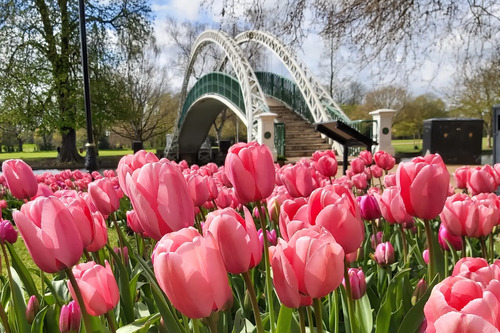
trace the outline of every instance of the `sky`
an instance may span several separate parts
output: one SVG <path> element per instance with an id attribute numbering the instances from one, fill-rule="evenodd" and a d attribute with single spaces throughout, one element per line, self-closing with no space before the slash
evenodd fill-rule
<path id="1" fill-rule="evenodd" d="M 362 82 L 369 90 L 393 83 L 405 86 L 409 92 L 416 96 L 426 93 L 433 93 L 439 96 L 443 96 L 452 82 L 452 77 L 455 70 L 454 65 L 442 60 L 448 58 L 446 52 L 444 54 L 436 55 L 434 59 L 425 61 L 419 68 L 414 69 L 412 73 L 396 82 L 393 77 L 383 77 L 373 74 L 379 72 L 376 64 L 370 64 L 362 69 L 352 68 L 348 65 L 343 66 L 339 74 L 341 78 Z M 210 13 L 200 8 L 201 0 L 152 0 L 152 9 L 155 16 L 154 26 L 157 39 L 163 51 L 161 59 L 163 64 L 167 65 L 173 61 L 176 53 L 174 44 L 163 31 L 163 25 L 166 17 L 173 17 L 180 21 L 196 21 L 208 23 L 218 22 L 218 15 L 221 11 L 221 0 L 213 0 L 213 8 Z M 320 36 L 311 32 L 304 40 L 297 54 L 316 76 L 320 76 L 320 60 L 322 56 L 322 49 L 317 45 L 323 45 Z M 276 57 L 269 52 L 267 56 L 267 69 L 281 75 L 290 77 L 286 69 Z M 180 89 L 183 79 L 179 73 L 172 74 L 173 89 Z M 341 48 L 340 55 L 345 59 L 350 59 L 351 55 L 349 50 Z"/>

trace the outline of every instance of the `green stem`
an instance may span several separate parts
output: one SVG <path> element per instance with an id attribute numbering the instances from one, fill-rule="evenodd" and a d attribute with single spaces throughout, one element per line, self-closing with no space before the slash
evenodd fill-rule
<path id="1" fill-rule="evenodd" d="M 319 333 L 323 333 L 323 327 L 321 307 L 321 299 L 317 298 L 315 298 L 313 299 L 313 303 L 316 319 L 316 332 Z"/>
<path id="2" fill-rule="evenodd" d="M 462 258 L 465 258 L 466 256 L 466 241 L 465 236 L 462 236 L 462 250 L 461 255 L 462 253 Z"/>
<path id="3" fill-rule="evenodd" d="M 9 324 L 7 315 L 3 306 L 4 305 L 0 303 L 0 318 L 4 327 L 6 333 L 10 333 L 11 332 Z"/>
<path id="4" fill-rule="evenodd" d="M 109 326 L 109 327 L 112 333 L 116 333 L 116 326 L 114 318 L 110 315 L 110 312 L 106 312 L 105 315 L 105 316 L 108 322 Z"/>
<path id="5" fill-rule="evenodd" d="M 484 237 L 480 237 L 479 239 L 481 247 L 482 255 L 485 260 L 488 261 L 488 253 Z"/>
<path id="6" fill-rule="evenodd" d="M 81 292 L 74 275 L 71 268 L 66 268 L 65 272 L 68 278 L 69 279 L 74 291 L 80 308 L 86 332 L 93 332 L 90 320 L 90 318 L 85 306 Z"/>
<path id="7" fill-rule="evenodd" d="M 370 221 L 370 223 L 372 226 L 372 230 L 374 242 L 375 248 L 376 248 L 378 244 L 377 233 L 377 228 L 375 224 L 375 221 Z"/>
<path id="8" fill-rule="evenodd" d="M 403 251 L 403 258 L 404 264 L 406 267 L 407 262 L 408 252 L 407 244 L 405 232 L 402 224 L 399 224 L 401 235 Z"/>
<path id="9" fill-rule="evenodd" d="M 212 315 L 206 318 L 209 328 L 211 332 L 212 333 L 218 333 L 217 324 L 214 317 L 213 312 Z"/>
<path id="10" fill-rule="evenodd" d="M 312 308 L 308 307 L 307 310 L 309 326 L 310 330 L 308 331 L 313 332 L 314 332 L 314 323 L 311 309 Z"/>
<path id="11" fill-rule="evenodd" d="M 184 328 L 185 333 L 190 333 L 189 325 L 189 321 L 187 317 L 183 314 L 182 315 L 182 320 Z"/>
<path id="12" fill-rule="evenodd" d="M 197 319 L 192 319 L 192 321 L 193 329 L 194 333 L 198 333 L 200 332 L 199 329 L 199 320 Z"/>
<path id="13" fill-rule="evenodd" d="M 40 269 L 39 268 L 40 274 L 40 278 L 41 282 L 40 280 L 41 286 L 41 292 L 42 300 L 45 294 L 44 291 L 44 278 L 43 271 Z"/>
<path id="14" fill-rule="evenodd" d="M 347 297 L 349 321 L 345 323 L 350 326 L 350 332 L 354 333 L 354 310 L 353 303 L 352 294 L 349 275 L 348 270 L 347 257 L 344 262 L 345 262 L 344 269 L 344 274 L 345 286 Z"/>
<path id="15" fill-rule="evenodd" d="M 304 333 L 306 332 L 305 327 L 305 320 L 304 307 L 299 307 L 298 312 L 299 316 L 300 332 L 300 333 Z"/>
<path id="16" fill-rule="evenodd" d="M 88 251 L 86 250 L 83 251 L 83 252 L 87 262 L 93 261 L 92 260 L 92 259 Z"/>
<path id="17" fill-rule="evenodd" d="M 335 319 L 334 328 L 334 333 L 338 333 L 339 331 L 339 304 L 338 293 L 338 289 L 335 289 L 333 292 L 332 296 L 334 301 L 334 321 Z"/>
<path id="18" fill-rule="evenodd" d="M 431 225 L 429 220 L 425 219 L 424 221 L 426 236 L 429 254 L 428 276 L 428 283 L 430 284 L 432 281 L 436 273 L 435 265 L 436 265 L 434 258 L 434 251 L 432 237 L 432 230 Z"/>
<path id="19" fill-rule="evenodd" d="M 275 332 L 275 326 L 273 302 L 273 293 L 272 295 L 273 290 L 270 271 L 269 250 L 269 244 L 267 236 L 267 225 L 266 221 L 262 217 L 260 213 L 259 216 L 263 237 L 264 243 L 264 254 L 266 277 L 265 275 L 266 281 L 266 298 L 267 302 L 270 321 L 270 325 L 271 331 L 273 333 Z M 262 209 L 260 201 L 257 201 L 256 203 L 259 213 L 262 212 Z"/>
<path id="20" fill-rule="evenodd" d="M 492 231 L 489 236 L 490 242 L 490 255 L 491 263 L 495 262 L 494 261 L 495 256 L 494 247 L 494 236 Z"/>
<path id="21" fill-rule="evenodd" d="M 449 274 L 448 268 L 449 266 L 449 251 L 446 251 L 445 249 L 444 253 L 445 271 L 445 278 L 447 278 Z"/>
<path id="22" fill-rule="evenodd" d="M 120 254 L 120 256 L 124 264 L 126 265 L 124 254 L 124 245 L 123 236 L 121 232 L 121 230 L 117 222 L 116 215 L 115 217 L 116 212 L 111 214 L 116 230 L 119 242 L 119 245 L 121 249 Z"/>
<path id="23" fill-rule="evenodd" d="M 264 333 L 264 330 L 261 318 L 256 296 L 251 279 L 249 272 L 248 271 L 243 273 L 242 274 L 249 293 L 249 296 L 254 314 L 257 331 L 259 333 Z"/>
<path id="24" fill-rule="evenodd" d="M 5 246 L 4 242 L 1 238 L 0 241 L 0 246 L 1 246 L 4 257 L 8 275 L 9 282 L 12 294 L 14 293 L 14 282 L 10 268 L 10 263 Z M 14 309 L 16 308 L 15 297 L 12 295 L 12 298 L 11 298 Z M 8 325 L 8 320 L 7 322 L 7 327 Z"/>

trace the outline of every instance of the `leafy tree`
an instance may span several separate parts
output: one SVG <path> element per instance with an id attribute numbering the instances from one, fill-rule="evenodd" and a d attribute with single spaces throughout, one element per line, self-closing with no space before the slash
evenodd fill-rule
<path id="1" fill-rule="evenodd" d="M 40 83 L 35 91 L 41 101 L 49 98 L 56 107 L 48 114 L 44 113 L 44 123 L 49 119 L 63 137 L 58 159 L 62 162 L 73 162 L 82 159 L 76 149 L 76 129 L 80 128 L 84 122 L 82 99 L 78 4 L 77 0 L 60 0 L 56 1 L 42 0 L 0 0 L 0 55 L 5 60 L 0 66 L 1 76 L 8 76 L 22 80 L 12 68 L 22 66 L 28 67 L 36 75 L 38 83 L 45 78 L 49 78 L 44 84 Z M 89 29 L 88 41 L 96 41 L 100 45 L 108 46 L 107 51 L 112 53 L 116 40 L 129 39 L 140 41 L 151 33 L 149 4 L 145 0 L 109 1 L 88 0 L 87 5 L 87 24 L 95 29 Z"/>

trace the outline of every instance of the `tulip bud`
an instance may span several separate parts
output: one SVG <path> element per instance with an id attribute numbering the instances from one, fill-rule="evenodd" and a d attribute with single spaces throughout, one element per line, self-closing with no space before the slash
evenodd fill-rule
<path id="1" fill-rule="evenodd" d="M 348 272 L 351 288 L 352 299 L 356 300 L 362 298 L 366 292 L 366 281 L 364 273 L 361 269 L 352 268 L 348 268 Z M 344 279 L 343 284 L 345 287 L 345 281 Z"/>
<path id="2" fill-rule="evenodd" d="M 37 296 L 32 295 L 29 299 L 29 301 L 26 310 L 26 319 L 29 324 L 32 324 L 37 313 L 38 313 L 39 309 L 39 303 L 37 298 L 35 297 Z"/>
<path id="3" fill-rule="evenodd" d="M 375 261 L 380 265 L 383 266 L 389 265 L 393 263 L 394 263 L 395 259 L 394 249 L 390 242 L 384 242 L 386 243 L 381 243 L 377 245 L 374 256 Z"/>
<path id="4" fill-rule="evenodd" d="M 426 264 L 429 264 L 429 253 L 428 249 L 425 249 L 422 254 L 423 259 Z"/>
<path id="5" fill-rule="evenodd" d="M 373 249 L 376 249 L 378 244 L 382 243 L 383 236 L 383 232 L 379 231 L 376 235 L 376 239 L 374 235 L 371 235 L 371 245 Z"/>
<path id="6" fill-rule="evenodd" d="M 458 251 L 462 250 L 462 240 L 460 236 L 454 236 L 450 234 L 446 228 L 442 225 L 441 225 L 439 230 L 438 237 L 438 241 L 440 245 L 443 250 L 448 251 L 450 250 L 448 243 L 454 248 L 454 250 Z"/>
<path id="7" fill-rule="evenodd" d="M 11 222 L 7 220 L 2 220 L 4 221 L 0 221 L 0 238 L 3 242 L 7 242 L 11 244 L 14 244 L 17 240 L 18 236 L 18 232 L 14 229 L 12 224 Z"/>
<path id="8" fill-rule="evenodd" d="M 427 283 L 426 283 L 425 279 L 421 279 L 417 284 L 414 291 L 412 295 L 411 301 L 412 305 L 415 305 L 417 302 L 424 294 L 427 291 L 428 287 Z"/>
<path id="9" fill-rule="evenodd" d="M 124 247 L 123 250 L 123 258 L 125 263 L 128 263 L 129 259 L 128 251 L 128 247 Z M 122 248 L 114 247 L 114 252 L 119 256 L 121 256 L 121 249 Z"/>
<path id="10" fill-rule="evenodd" d="M 158 330 L 159 333 L 168 333 L 168 330 L 165 322 L 163 318 L 161 318 L 160 321 L 159 325 Z"/>
<path id="11" fill-rule="evenodd" d="M 361 217 L 365 220 L 374 220 L 381 217 L 381 213 L 376 199 L 372 196 L 367 195 L 360 197 L 357 198 L 359 204 L 361 215 Z"/>
<path id="12" fill-rule="evenodd" d="M 272 245 L 276 245 L 277 243 L 277 239 L 276 232 L 274 229 L 270 231 L 266 230 L 267 234 L 268 241 L 270 246 Z M 264 243 L 263 238 L 263 234 L 262 229 L 259 229 L 258 232 L 258 237 L 262 247 L 263 249 Z"/>
<path id="13" fill-rule="evenodd" d="M 59 323 L 59 329 L 61 333 L 75 333 L 79 332 L 80 327 L 81 315 L 81 311 L 78 305 L 75 301 L 71 301 L 68 305 L 63 305 L 60 316 Z"/>

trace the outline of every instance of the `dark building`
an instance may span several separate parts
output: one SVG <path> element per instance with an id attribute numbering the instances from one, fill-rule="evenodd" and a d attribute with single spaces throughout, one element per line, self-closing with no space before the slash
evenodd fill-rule
<path id="1" fill-rule="evenodd" d="M 470 118 L 432 118 L 424 121 L 423 148 L 423 154 L 431 153 L 432 154 L 436 153 L 440 154 L 446 164 L 476 165 L 481 165 L 483 120 Z"/>

